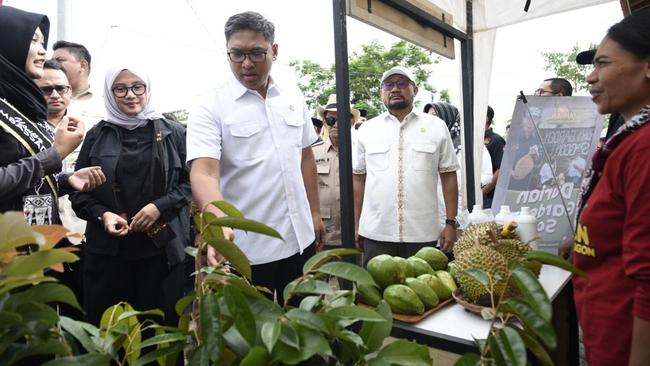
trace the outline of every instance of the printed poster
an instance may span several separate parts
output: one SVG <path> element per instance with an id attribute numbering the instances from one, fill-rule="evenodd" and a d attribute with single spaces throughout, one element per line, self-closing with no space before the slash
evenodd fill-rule
<path id="1" fill-rule="evenodd" d="M 574 236 L 574 228 L 581 183 L 586 171 L 591 166 L 591 157 L 596 148 L 602 128 L 603 116 L 598 113 L 595 105 L 589 97 L 554 97 L 526 96 L 527 102 L 517 101 L 507 139 L 492 207 L 494 216 L 499 212 L 501 205 L 509 205 L 512 212 L 520 211 L 521 207 L 527 206 L 538 219 L 539 249 L 556 254 L 560 243 L 564 240 L 572 240 Z"/>

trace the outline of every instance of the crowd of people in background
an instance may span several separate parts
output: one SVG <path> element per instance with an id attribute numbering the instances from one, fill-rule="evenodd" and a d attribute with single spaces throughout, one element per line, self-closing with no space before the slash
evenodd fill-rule
<path id="1" fill-rule="evenodd" d="M 252 283 L 270 289 L 273 298 L 282 304 L 282 289 L 300 274 L 307 259 L 323 248 L 353 245 L 341 242 L 339 170 L 339 119 L 336 95 L 329 96 L 327 103 L 311 113 L 299 88 L 274 75 L 272 68 L 278 54 L 274 24 L 255 11 L 231 15 L 224 28 L 230 70 L 228 81 L 204 94 L 190 114 L 186 127 L 164 116 L 157 108 L 155 82 L 148 77 L 146 67 L 124 55 L 124 62 L 107 70 L 102 93 L 93 92 L 89 83 L 91 55 L 83 45 L 63 40 L 54 43 L 52 59 L 45 59 L 50 25 L 48 17 L 0 5 L 0 173 L 0 212 L 21 211 L 30 224 L 62 224 L 84 234 L 80 264 L 67 270 L 63 279 L 83 302 L 85 320 L 97 324 L 106 307 L 125 300 L 138 309 L 162 308 L 170 325 L 177 320 L 173 305 L 183 294 L 186 279 L 185 248 L 192 245 L 190 204 L 221 217 L 225 214 L 210 202 L 226 199 L 248 217 L 277 229 L 283 240 L 223 227 L 224 237 L 236 243 L 252 263 Z M 587 81 L 599 113 L 612 113 L 608 131 L 583 184 L 577 243 L 596 248 L 597 257 L 574 256 L 574 264 L 588 272 L 589 278 L 574 278 L 576 300 L 589 365 L 614 364 L 624 359 L 638 365 L 650 362 L 650 284 L 649 165 L 650 81 L 650 11 L 641 10 L 612 26 L 598 48 L 581 53 L 576 62 L 595 66 Z M 363 264 L 380 253 L 409 257 L 425 246 L 436 246 L 450 254 L 460 228 L 465 227 L 461 175 L 461 112 L 450 103 L 429 103 L 421 111 L 414 105 L 419 86 L 412 72 L 399 65 L 386 70 L 378 80 L 385 112 L 366 120 L 366 113 L 349 104 L 354 202 L 355 244 L 363 253 Z M 493 131 L 495 111 L 487 107 L 480 180 L 484 207 L 491 207 L 506 140 Z M 534 94 L 538 96 L 572 96 L 571 83 L 559 77 L 544 80 Z M 207 255 L 209 266 L 219 263 L 221 255 L 209 245 Z M 575 163 L 578 174 L 566 178 L 579 182 L 585 161 Z M 611 329 L 618 329 L 619 337 L 609 337 Z M 66 240 L 59 245 L 78 245 Z"/>

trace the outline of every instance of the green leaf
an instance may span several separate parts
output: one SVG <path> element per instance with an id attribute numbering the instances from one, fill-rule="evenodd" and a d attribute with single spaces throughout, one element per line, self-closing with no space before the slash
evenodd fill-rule
<path id="1" fill-rule="evenodd" d="M 279 338 L 281 342 L 295 349 L 300 350 L 300 341 L 296 330 L 291 323 L 285 322 L 281 323 L 281 327 L 280 334 Z"/>
<path id="2" fill-rule="evenodd" d="M 290 291 L 293 293 L 318 294 L 323 294 L 327 295 L 333 293 L 331 286 L 326 282 L 320 280 L 311 279 L 301 282 Z"/>
<path id="3" fill-rule="evenodd" d="M 308 311 L 299 308 L 295 308 L 290 310 L 286 313 L 286 317 L 302 325 L 310 328 L 320 332 L 327 333 L 328 331 L 324 323 L 321 318 L 317 315 Z"/>
<path id="4" fill-rule="evenodd" d="M 190 256 L 196 258 L 196 257 L 198 253 L 198 248 L 194 246 L 186 246 L 184 250 L 185 253 Z"/>
<path id="5" fill-rule="evenodd" d="M 585 277 L 587 273 L 575 267 L 568 261 L 559 256 L 549 253 L 542 251 L 531 251 L 526 254 L 526 259 L 532 260 L 536 260 L 542 263 L 555 266 L 560 268 L 571 272 L 580 276 Z"/>
<path id="6" fill-rule="evenodd" d="M 58 280 L 50 276 L 35 275 L 20 277 L 9 277 L 0 279 L 0 296 L 2 296 L 6 293 L 13 290 L 24 286 L 47 282 L 55 282 Z"/>
<path id="7" fill-rule="evenodd" d="M 509 312 L 517 315 L 527 329 L 531 331 L 539 337 L 545 345 L 551 349 L 555 348 L 557 344 L 557 339 L 553 329 L 549 322 L 545 320 L 540 316 L 534 310 L 521 300 L 513 298 L 511 298 L 499 305 L 498 310 L 500 312 Z"/>
<path id="8" fill-rule="evenodd" d="M 244 216 L 236 207 L 231 204 L 225 201 L 221 200 L 216 200 L 218 201 L 212 201 L 211 204 L 216 207 L 228 216 L 233 217 L 245 218 L 244 217 Z"/>
<path id="9" fill-rule="evenodd" d="M 357 265 L 345 262 L 331 262 L 325 264 L 318 269 L 319 272 L 335 276 L 362 284 L 377 286 L 371 275 L 364 269 Z"/>
<path id="10" fill-rule="evenodd" d="M 176 302 L 175 307 L 175 311 L 179 316 L 184 314 L 186 309 L 193 303 L 196 297 L 196 295 L 193 290 L 191 293 L 183 297 Z"/>
<path id="11" fill-rule="evenodd" d="M 359 334 L 362 338 L 369 352 L 375 352 L 382 346 L 384 341 L 391 333 L 393 321 L 390 306 L 382 299 L 375 310 L 385 321 L 383 322 L 364 322 Z"/>
<path id="12" fill-rule="evenodd" d="M 264 323 L 261 329 L 261 338 L 269 353 L 272 353 L 274 347 L 280 335 L 281 325 L 278 321 L 273 323 Z"/>
<path id="13" fill-rule="evenodd" d="M 360 347 L 362 348 L 366 348 L 364 342 L 364 341 L 357 333 L 347 330 L 343 330 L 336 332 L 336 336 L 340 339 Z"/>
<path id="14" fill-rule="evenodd" d="M 386 319 L 375 311 L 367 308 L 366 308 L 353 305 L 349 306 L 343 306 L 334 308 L 328 311 L 326 315 L 337 318 L 341 318 L 352 319 L 357 321 L 378 322 L 384 322 Z"/>
<path id="15" fill-rule="evenodd" d="M 428 366 L 432 365 L 433 361 L 430 356 L 428 347 L 405 340 L 397 340 L 380 350 L 376 357 L 391 364 L 417 366 Z"/>
<path id="16" fill-rule="evenodd" d="M 142 315 L 155 315 L 164 318 L 164 312 L 158 309 L 152 309 L 150 310 L 143 311 L 131 310 L 125 311 L 120 314 L 117 318 L 117 322 L 122 322 L 120 321 L 126 320 L 130 318 L 135 317 Z"/>
<path id="17" fill-rule="evenodd" d="M 220 311 L 216 294 L 211 293 L 203 296 L 200 303 L 200 324 L 201 344 L 205 346 L 210 361 L 216 362 L 221 356 L 224 345 L 220 320 Z"/>
<path id="18" fill-rule="evenodd" d="M 504 360 L 506 365 L 526 366 L 526 350 L 525 345 L 518 332 L 511 328 L 506 327 L 497 331 L 493 337 L 495 342 L 491 342 L 491 347 L 497 346 L 500 354 Z M 490 348 L 493 352 L 494 349 Z"/>
<path id="19" fill-rule="evenodd" d="M 454 366 L 480 366 L 480 362 L 481 362 L 479 355 L 472 353 L 466 353 L 454 363 Z"/>
<path id="20" fill-rule="evenodd" d="M 84 323 L 76 320 L 74 320 L 65 316 L 61 316 L 59 322 L 60 326 L 67 332 L 71 334 L 82 346 L 88 353 L 100 352 L 100 346 L 94 342 L 88 332 L 85 330 Z M 86 323 L 85 324 L 86 327 L 94 327 L 93 325 Z"/>
<path id="21" fill-rule="evenodd" d="M 302 309 L 308 311 L 315 312 L 314 309 L 318 307 L 322 304 L 322 298 L 319 296 L 307 296 L 302 299 L 299 306 Z"/>
<path id="22" fill-rule="evenodd" d="M 554 366 L 554 363 L 546 350 L 538 341 L 523 330 L 509 324 L 505 326 L 513 329 L 518 332 L 523 341 L 526 346 L 526 348 L 532 352 L 540 363 L 545 366 Z"/>
<path id="23" fill-rule="evenodd" d="M 3 241 L 0 241 L 0 253 L 2 253 L 22 245 L 29 244 L 38 242 L 30 226 L 25 220 L 25 218 L 22 212 L 7 212 L 0 215 L 0 237 Z"/>
<path id="24" fill-rule="evenodd" d="M 18 293 L 14 294 L 6 301 L 5 306 L 6 308 L 11 309 L 15 308 L 18 304 L 31 301 L 41 303 L 46 303 L 57 302 L 67 304 L 77 309 L 82 310 L 73 292 L 67 287 L 61 284 L 55 283 L 45 283 L 43 284 L 39 284 Z"/>
<path id="25" fill-rule="evenodd" d="M 155 345 L 168 343 L 181 342 L 185 342 L 187 338 L 187 335 L 180 333 L 163 333 L 147 339 L 141 343 L 140 347 L 143 348 Z"/>
<path id="26" fill-rule="evenodd" d="M 315 270 L 319 268 L 323 264 L 333 259 L 334 258 L 338 258 L 342 256 L 352 255 L 356 255 L 360 254 L 360 251 L 356 249 L 346 248 L 339 248 L 335 249 L 332 249 L 319 252 L 307 260 L 303 266 L 303 274 L 306 274 Z"/>
<path id="27" fill-rule="evenodd" d="M 241 360 L 240 366 L 257 366 L 266 365 L 268 362 L 268 358 L 269 354 L 265 348 L 260 346 L 254 346 L 245 357 Z"/>
<path id="28" fill-rule="evenodd" d="M 245 231 L 252 232 L 276 238 L 282 240 L 284 240 L 280 234 L 274 229 L 257 221 L 238 217 L 207 217 L 204 223 L 205 223 L 211 226 L 215 225 L 221 227 L 228 227 Z"/>
<path id="29" fill-rule="evenodd" d="M 194 349 L 189 358 L 188 366 L 210 366 L 210 361 L 206 345 L 203 344 L 198 347 Z"/>
<path id="30" fill-rule="evenodd" d="M 62 262 L 69 263 L 76 262 L 79 258 L 75 255 L 67 251 L 60 249 L 51 249 L 53 250 L 39 251 L 27 255 L 19 256 L 10 264 L 5 267 L 3 271 L 3 275 L 8 277 L 15 276 L 27 276 L 41 272 L 45 269 Z"/>
<path id="31" fill-rule="evenodd" d="M 551 321 L 552 311 L 552 305 L 544 289 L 535 275 L 528 269 L 522 266 L 518 266 L 513 269 L 511 278 L 513 279 L 517 287 L 525 295 L 529 305 L 545 320 L 549 323 Z"/>
<path id="32" fill-rule="evenodd" d="M 110 365 L 111 357 L 105 354 L 93 353 L 75 356 L 64 357 L 49 361 L 43 364 L 43 366 L 68 366 L 72 365 L 81 366 L 106 366 Z"/>
<path id="33" fill-rule="evenodd" d="M 253 286 L 246 281 L 233 275 L 226 275 L 226 279 L 228 283 L 236 287 L 245 295 L 249 297 L 256 298 L 263 298 L 264 296 Z"/>
<path id="34" fill-rule="evenodd" d="M 58 322 L 59 318 L 57 312 L 48 305 L 34 302 L 27 302 L 17 306 L 16 311 L 25 321 L 27 323 L 40 321 L 46 323 L 49 327 L 54 326 Z"/>
<path id="35" fill-rule="evenodd" d="M 169 356 L 176 354 L 176 358 L 180 352 L 182 352 L 185 347 L 184 341 L 183 343 L 171 345 L 167 347 L 159 348 L 154 351 L 150 352 L 146 354 L 140 358 L 134 363 L 130 363 L 130 365 L 135 366 L 141 366 L 156 361 L 157 359 Z"/>
<path id="36" fill-rule="evenodd" d="M 240 248 L 233 242 L 222 238 L 210 237 L 204 237 L 204 240 L 230 262 L 230 263 L 237 271 L 250 280 L 252 275 L 250 264 L 249 260 Z"/>
<path id="37" fill-rule="evenodd" d="M 488 274 L 481 270 L 473 268 L 471 268 L 463 271 L 463 272 L 483 285 L 484 287 L 489 288 L 489 278 Z"/>
<path id="38" fill-rule="evenodd" d="M 241 335 L 243 339 L 247 342 L 250 347 L 254 346 L 256 338 L 256 330 L 255 319 L 251 311 L 246 299 L 238 288 L 231 285 L 226 285 L 224 288 L 224 299 L 231 315 L 234 320 L 235 326 Z"/>

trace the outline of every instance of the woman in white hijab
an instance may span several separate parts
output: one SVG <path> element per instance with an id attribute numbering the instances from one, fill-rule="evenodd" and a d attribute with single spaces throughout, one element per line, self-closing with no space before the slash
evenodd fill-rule
<path id="1" fill-rule="evenodd" d="M 87 221 L 84 267 L 84 307 L 89 322 L 98 324 L 105 308 L 125 300 L 138 310 L 157 308 L 165 310 L 165 323 L 172 324 L 176 318 L 173 306 L 182 293 L 184 248 L 189 244 L 189 208 L 190 196 L 189 173 L 185 164 L 185 128 L 178 123 L 165 120 L 152 104 L 152 84 L 146 73 L 136 67 L 114 67 L 106 73 L 104 92 L 106 118 L 89 131 L 82 146 L 76 168 L 97 165 L 103 168 L 108 182 L 94 192 L 75 195 L 72 200 L 77 215 Z"/>

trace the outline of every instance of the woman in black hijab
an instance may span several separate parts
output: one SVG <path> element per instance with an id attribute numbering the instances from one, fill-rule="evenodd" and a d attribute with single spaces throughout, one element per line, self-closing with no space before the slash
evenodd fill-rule
<path id="1" fill-rule="evenodd" d="M 60 223 L 56 201 L 60 189 L 91 190 L 105 180 L 100 168 L 94 167 L 79 171 L 70 176 L 57 174 L 61 169 L 61 160 L 80 144 L 84 134 L 83 123 L 72 118 L 65 118 L 55 131 L 51 130 L 46 121 L 47 113 L 46 103 L 41 91 L 32 80 L 42 77 L 46 46 L 49 33 L 49 21 L 46 16 L 27 12 L 7 6 L 0 6 L 0 91 L 0 212 L 10 211 L 24 211 L 29 224 L 45 224 Z"/>

